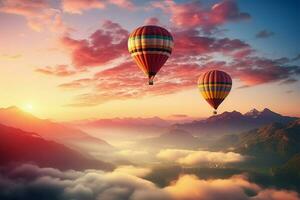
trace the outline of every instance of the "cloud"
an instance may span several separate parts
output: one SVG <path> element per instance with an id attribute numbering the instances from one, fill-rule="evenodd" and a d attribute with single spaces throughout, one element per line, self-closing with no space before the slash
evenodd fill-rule
<path id="1" fill-rule="evenodd" d="M 256 34 L 256 38 L 268 38 L 274 35 L 276 33 L 266 30 L 262 30 L 260 31 Z"/>
<path id="2" fill-rule="evenodd" d="M 299 54 L 290 60 L 293 62 L 296 61 L 300 59 L 300 54 Z"/>
<path id="3" fill-rule="evenodd" d="M 21 58 L 23 56 L 20 54 L 10 54 L 2 53 L 4 54 L 0 54 L 0 59 L 2 59 L 7 60 L 5 59 L 9 60 L 13 60 Z"/>
<path id="4" fill-rule="evenodd" d="M 104 2 L 97 0 L 62 0 L 62 5 L 64 12 L 67 12 L 75 14 L 80 14 L 85 10 L 101 8 L 101 9 L 105 7 L 106 6 Z"/>
<path id="5" fill-rule="evenodd" d="M 254 200 L 279 200 L 283 199 L 290 200 L 299 200 L 299 194 L 293 191 L 263 188 L 249 181 L 245 175 L 237 175 L 227 179 L 212 179 L 204 180 L 192 175 L 183 175 L 164 188 L 160 188 L 151 182 L 141 178 L 122 172 L 115 171 L 113 172 L 105 172 L 97 170 L 73 171 L 75 170 L 63 171 L 51 168 L 41 168 L 37 166 L 25 164 L 15 168 L 1 168 L 0 183 L 0 199 L 29 199 L 33 200 L 38 199 L 55 199 L 59 200 L 68 199 L 93 200 L 97 199 L 122 200 L 150 200 L 154 199 L 165 200 L 199 200 L 204 199 L 208 200 L 227 199 Z"/>
<path id="6" fill-rule="evenodd" d="M 69 76 L 73 75 L 77 73 L 77 71 L 71 69 L 70 70 L 68 65 L 57 65 L 52 67 L 48 66 L 41 68 L 37 68 L 36 71 L 37 72 L 48 75 L 60 76 L 65 77 L 65 76 Z"/>
<path id="7" fill-rule="evenodd" d="M 257 193 L 259 194 L 252 199 L 255 200 L 262 200 L 266 199 L 275 200 L 299 200 L 299 194 L 295 193 L 297 192 L 283 190 L 267 189 Z"/>
<path id="8" fill-rule="evenodd" d="M 127 149 L 128 150 L 122 150 L 116 153 L 118 154 L 126 157 L 130 156 L 134 157 L 141 156 L 147 156 L 148 154 L 148 152 L 146 151 L 139 151 Z"/>
<path id="9" fill-rule="evenodd" d="M 235 60 L 231 65 L 232 69 L 228 71 L 232 76 L 239 79 L 248 86 L 252 86 L 267 83 L 279 81 L 284 81 L 296 75 L 300 74 L 300 66 L 295 66 L 287 64 L 283 64 L 276 60 L 269 59 L 260 57 L 250 57 L 240 60 Z"/>
<path id="10" fill-rule="evenodd" d="M 261 189 L 255 184 L 249 182 L 242 176 L 235 176 L 229 179 L 200 180 L 196 176 L 190 175 L 181 176 L 174 184 L 165 188 L 169 193 L 171 193 L 174 199 L 196 200 L 208 199 L 206 200 L 221 199 L 250 199 L 245 193 L 245 188 L 256 193 Z"/>
<path id="11" fill-rule="evenodd" d="M 127 44 L 127 39 L 129 34 L 127 30 L 123 29 L 120 25 L 111 21 L 107 20 L 102 25 L 102 29 L 100 29 L 91 34 L 88 39 L 78 40 L 74 39 L 67 35 L 63 36 L 60 40 L 61 44 L 68 50 L 70 51 L 71 55 L 72 61 L 75 67 L 79 69 L 84 69 L 88 67 L 99 66 L 126 55 L 128 55 Z"/>
<path id="12" fill-rule="evenodd" d="M 49 3 L 45 0 L 34 0 L 36 1 L 28 0 L 2 0 L 0 6 L 0 12 L 2 12 L 10 14 L 14 14 L 22 16 L 26 18 L 28 26 L 32 29 L 39 32 L 46 28 L 50 29 L 51 31 L 58 32 L 63 32 L 71 29 L 65 25 L 62 20 L 61 15 L 61 11 L 58 9 L 52 8 Z"/>
<path id="13" fill-rule="evenodd" d="M 178 56 L 183 57 L 187 57 L 203 55 L 217 52 L 229 55 L 238 51 L 244 50 L 250 48 L 249 44 L 245 43 L 245 42 L 238 39 L 220 38 L 209 37 L 205 36 L 201 36 L 200 31 L 195 29 L 189 29 L 181 30 L 179 29 L 173 32 L 175 42 L 174 46 L 174 50 L 172 58 L 177 58 Z"/>
<path id="14" fill-rule="evenodd" d="M 199 180 L 196 176 L 190 175 L 183 175 L 175 182 L 169 186 L 164 189 L 171 194 L 173 199 L 178 200 L 213 200 L 222 199 L 257 200 L 279 200 L 286 199 L 293 200 L 297 200 L 300 198 L 296 192 L 283 190 L 275 190 L 263 189 L 259 186 L 254 183 L 248 181 L 245 176 L 240 175 L 232 177 L 228 179 Z M 254 195 L 251 197 L 246 194 L 246 191 L 253 193 Z"/>
<path id="15" fill-rule="evenodd" d="M 195 65 L 183 64 L 174 64 L 166 66 L 166 68 L 160 72 L 161 76 L 155 80 L 156 87 L 149 88 L 146 84 L 147 78 L 138 68 L 134 62 L 130 61 L 121 64 L 113 68 L 101 71 L 94 76 L 90 86 L 94 89 L 91 92 L 80 95 L 75 98 L 73 106 L 92 106 L 109 101 L 118 99 L 119 100 L 134 98 L 140 98 L 146 96 L 154 96 L 174 93 L 184 89 L 193 87 L 196 80 L 196 77 L 199 72 L 199 68 Z"/>
<path id="16" fill-rule="evenodd" d="M 76 89 L 82 89 L 88 87 L 92 81 L 91 79 L 87 78 L 82 78 L 84 79 L 79 79 L 72 81 L 68 83 L 64 83 L 57 86 L 63 89 L 71 90 Z"/>
<path id="17" fill-rule="evenodd" d="M 120 8 L 132 9 L 136 8 L 132 1 L 130 0 L 109 0 L 109 4 L 110 3 L 117 6 L 122 7 Z"/>
<path id="18" fill-rule="evenodd" d="M 287 79 L 280 83 L 283 84 L 292 84 L 298 81 L 298 80 L 294 78 L 291 78 Z"/>
<path id="19" fill-rule="evenodd" d="M 120 166 L 115 169 L 114 172 L 117 173 L 121 173 L 133 175 L 139 177 L 144 177 L 148 175 L 151 171 L 151 169 L 143 167 L 137 167 L 130 165 L 123 165 L 125 166 Z"/>
<path id="20" fill-rule="evenodd" d="M 170 199 L 168 194 L 164 191 L 156 187 L 153 183 L 129 174 L 124 173 L 124 169 L 121 173 L 116 171 L 109 173 L 97 170 L 75 171 L 68 171 L 64 172 L 50 168 L 42 168 L 32 165 L 23 165 L 15 169 L 11 169 L 0 177 L 0 195 L 1 199 L 29 199 L 33 200 L 38 199 L 59 199 L 57 200 L 70 199 L 91 200 L 98 199 L 121 200 L 133 199 L 131 200 Z M 18 171 L 17 175 L 15 171 Z"/>
<path id="21" fill-rule="evenodd" d="M 215 4 L 210 8 L 207 9 L 206 7 L 202 5 L 199 1 L 195 1 L 186 3 L 179 4 L 174 1 L 171 0 L 167 1 L 162 2 L 158 1 L 152 3 L 152 7 L 162 9 L 166 13 L 171 14 L 171 20 L 175 25 L 180 27 L 191 28 L 200 27 L 209 32 L 212 29 L 229 21 L 237 21 L 251 18 L 249 14 L 244 12 L 240 12 L 240 11 L 235 1 L 228 0 L 223 1 L 219 3 Z"/>
<path id="22" fill-rule="evenodd" d="M 117 6 L 123 8 L 131 9 L 135 7 L 131 0 L 62 0 L 62 5 L 64 12 L 66 12 L 74 14 L 82 14 L 82 12 L 87 10 L 94 9 L 102 9 L 106 8 L 108 4 L 116 5 Z"/>
<path id="23" fill-rule="evenodd" d="M 147 18 L 144 23 L 146 25 L 158 25 L 160 23 L 158 18 L 154 17 L 150 17 L 152 18 Z"/>
<path id="24" fill-rule="evenodd" d="M 147 78 L 132 61 L 127 61 L 109 69 L 106 69 L 97 73 L 91 78 L 84 82 L 76 80 L 59 86 L 63 88 L 72 89 L 87 87 L 90 88 L 90 91 L 76 96 L 70 106 L 94 106 L 108 101 L 117 100 L 121 100 L 151 96 L 167 95 L 186 90 L 196 87 L 198 77 L 205 71 L 212 69 L 218 69 L 228 72 L 235 80 L 239 80 L 243 85 L 248 87 L 273 82 L 289 80 L 291 78 L 300 74 L 300 66 L 291 66 L 287 64 L 282 64 L 275 60 L 258 57 L 249 56 L 242 59 L 234 59 L 231 61 L 205 61 L 200 64 L 197 58 L 190 58 L 186 56 L 182 56 L 178 55 L 166 63 L 154 80 L 155 82 L 155 87 L 147 87 Z M 190 47 L 188 51 L 193 51 Z"/>
<path id="25" fill-rule="evenodd" d="M 117 23 L 108 20 L 103 23 L 102 27 L 94 32 L 86 39 L 75 39 L 67 35 L 61 38 L 61 44 L 67 49 L 70 54 L 75 70 L 82 71 L 92 68 L 99 67 L 100 71 L 93 76 L 67 82 L 60 84 L 59 87 L 63 89 L 79 89 L 86 88 L 85 93 L 75 96 L 73 101 L 68 104 L 68 106 L 93 106 L 114 100 L 121 100 L 171 94 L 196 87 L 198 76 L 205 71 L 213 69 L 223 70 L 229 73 L 233 78 L 241 83 L 243 88 L 267 83 L 278 82 L 291 82 L 294 76 L 300 75 L 300 67 L 296 65 L 290 65 L 292 59 L 284 57 L 283 58 L 271 59 L 255 55 L 256 51 L 246 42 L 238 39 L 233 39 L 225 37 L 217 37 L 210 35 L 203 35 L 200 30 L 195 27 L 187 27 L 183 29 L 178 27 L 171 28 L 175 43 L 172 55 L 158 74 L 155 79 L 155 87 L 146 87 L 147 78 L 132 60 L 129 56 L 127 48 L 127 40 L 129 32 Z M 238 20 L 239 12 L 235 2 L 231 1 L 224 1 L 217 5 L 211 10 L 225 10 L 223 14 L 229 20 Z M 169 6 L 160 9 L 170 9 L 170 7 L 178 5 L 172 1 L 163 2 Z M 152 18 L 146 23 L 158 23 L 157 18 Z M 159 4 L 162 2 L 156 2 L 153 4 Z M 161 5 L 153 5 L 157 7 Z"/>
<path id="26" fill-rule="evenodd" d="M 175 149 L 163 149 L 157 154 L 157 158 L 164 160 L 178 163 L 185 166 L 197 166 L 203 164 L 212 164 L 240 162 L 244 160 L 246 158 L 245 157 L 237 153 L 232 152 L 228 152 L 226 153 L 222 152 L 198 151 L 189 150 Z"/>

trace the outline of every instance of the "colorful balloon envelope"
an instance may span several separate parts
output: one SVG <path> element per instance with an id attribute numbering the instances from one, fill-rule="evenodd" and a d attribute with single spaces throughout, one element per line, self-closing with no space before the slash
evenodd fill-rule
<path id="1" fill-rule="evenodd" d="M 217 109 L 218 107 L 228 95 L 231 89 L 232 85 L 232 80 L 230 76 L 225 72 L 217 70 L 213 70 L 205 73 L 200 76 L 198 80 L 198 87 L 200 92 L 204 98 L 215 110 L 214 109 L 214 114 L 217 114 Z"/>
<path id="2" fill-rule="evenodd" d="M 128 49 L 131 55 L 141 70 L 146 74 L 149 79 L 149 85 L 153 85 L 153 80 L 155 76 L 170 56 L 172 51 L 173 45 L 173 38 L 171 34 L 165 29 L 158 26 L 150 25 L 148 26 L 143 26 L 138 28 L 131 33 L 128 40 Z"/>

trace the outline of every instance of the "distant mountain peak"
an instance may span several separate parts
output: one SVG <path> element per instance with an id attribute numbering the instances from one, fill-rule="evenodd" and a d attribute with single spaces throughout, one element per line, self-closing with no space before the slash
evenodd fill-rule
<path id="1" fill-rule="evenodd" d="M 174 135 L 184 135 L 191 134 L 189 132 L 183 129 L 175 128 L 171 128 L 167 133 L 167 134 Z"/>
<path id="2" fill-rule="evenodd" d="M 256 110 L 258 109 L 253 109 L 246 113 L 242 115 L 240 112 L 236 111 L 229 112 L 227 111 L 217 115 L 215 115 L 203 120 L 194 121 L 189 123 L 181 124 L 177 124 L 176 127 L 189 131 L 196 136 L 202 134 L 214 134 L 235 133 L 239 133 L 244 131 L 248 131 L 252 129 L 258 128 L 263 125 L 266 125 L 271 123 L 276 122 L 284 124 L 290 123 L 292 121 L 298 119 L 295 117 L 284 116 L 274 112 L 267 108 L 266 108 L 261 111 Z"/>
<path id="3" fill-rule="evenodd" d="M 265 108 L 261 111 L 258 111 L 258 110 L 254 108 L 252 109 L 243 115 L 245 116 L 255 118 L 264 116 L 262 117 L 274 117 L 281 116 L 281 115 L 275 112 L 274 112 L 267 108 Z"/>
<path id="4" fill-rule="evenodd" d="M 230 112 L 226 111 L 218 115 L 212 116 L 207 119 L 210 120 L 214 120 L 225 119 L 229 118 L 228 119 L 240 117 L 243 115 L 239 112 L 234 110 L 235 111 Z"/>
<path id="5" fill-rule="evenodd" d="M 261 113 L 273 113 L 278 114 L 274 112 L 267 108 L 264 108 Z"/>
<path id="6" fill-rule="evenodd" d="M 260 112 L 256 109 L 254 108 L 252 109 L 243 115 L 248 116 L 256 116 L 260 114 Z"/>

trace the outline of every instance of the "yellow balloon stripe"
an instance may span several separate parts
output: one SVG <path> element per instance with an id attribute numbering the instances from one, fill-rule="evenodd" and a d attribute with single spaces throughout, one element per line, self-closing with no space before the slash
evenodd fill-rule
<path id="1" fill-rule="evenodd" d="M 137 52 L 131 53 L 132 58 L 133 57 L 137 55 L 154 54 L 156 54 L 165 55 L 169 57 L 170 57 L 171 54 L 167 52 L 159 51 L 140 51 L 142 52 Z"/>
<path id="2" fill-rule="evenodd" d="M 209 86 L 207 87 L 214 86 L 224 86 L 230 88 L 231 88 L 232 85 L 230 84 L 198 84 L 198 87 L 205 87 Z"/>
<path id="3" fill-rule="evenodd" d="M 213 98 L 223 99 L 228 95 L 230 91 L 219 91 L 215 96 L 211 96 L 211 93 L 208 91 L 201 91 L 201 93 L 205 99 L 215 99 Z"/>
<path id="4" fill-rule="evenodd" d="M 151 46 L 149 45 L 147 46 L 136 46 L 128 48 L 129 52 L 130 52 L 141 49 L 153 48 L 156 49 L 162 49 L 167 50 L 171 52 L 172 50 L 172 48 L 164 47 L 166 46 L 151 45 Z"/>
<path id="5" fill-rule="evenodd" d="M 172 48 L 174 44 L 173 41 L 161 39 L 133 39 L 129 38 L 128 43 L 128 47 L 129 49 L 132 48 L 139 46 L 143 46 L 142 47 L 150 45 L 163 46 L 163 47 Z"/>

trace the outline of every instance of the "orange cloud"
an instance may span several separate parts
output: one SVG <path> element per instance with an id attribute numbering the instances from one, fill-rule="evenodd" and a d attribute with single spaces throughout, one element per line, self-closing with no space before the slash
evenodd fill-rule
<path id="1" fill-rule="evenodd" d="M 202 150 L 196 151 L 192 150 L 172 149 L 163 149 L 165 150 L 161 150 L 157 155 L 157 158 L 164 160 L 165 160 L 178 163 L 185 166 L 198 166 L 202 164 L 214 163 L 216 164 L 221 163 L 226 163 L 239 162 L 244 161 L 245 157 L 237 153 L 231 152 L 220 152 L 200 151 Z"/>

